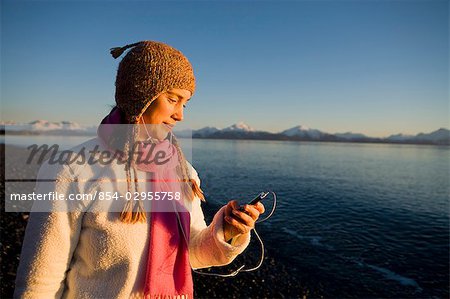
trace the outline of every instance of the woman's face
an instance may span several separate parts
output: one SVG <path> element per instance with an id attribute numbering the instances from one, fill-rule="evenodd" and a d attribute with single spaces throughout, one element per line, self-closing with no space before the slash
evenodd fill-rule
<path id="1" fill-rule="evenodd" d="M 148 126 L 149 132 L 151 136 L 161 140 L 165 138 L 170 130 L 172 130 L 176 123 L 183 120 L 183 111 L 191 96 L 191 92 L 187 90 L 174 88 L 159 95 L 151 104 L 142 115 L 145 124 L 151 124 L 154 126 Z M 139 123 L 143 123 L 141 118 Z"/>

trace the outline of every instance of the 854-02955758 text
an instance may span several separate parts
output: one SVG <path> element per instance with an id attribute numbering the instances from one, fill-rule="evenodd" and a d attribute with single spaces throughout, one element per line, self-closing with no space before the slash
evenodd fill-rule
<path id="1" fill-rule="evenodd" d="M 33 192 L 25 194 L 17 193 L 11 193 L 9 199 L 12 201 L 62 201 L 67 200 L 71 201 L 76 200 L 120 200 L 124 199 L 129 200 L 136 200 L 161 201 L 165 200 L 170 201 L 174 200 L 179 201 L 181 198 L 181 192 L 126 192 L 124 195 L 118 192 L 102 191 L 97 191 L 87 194 L 81 193 L 71 194 L 73 193 L 65 194 L 56 192 L 40 193 Z"/>

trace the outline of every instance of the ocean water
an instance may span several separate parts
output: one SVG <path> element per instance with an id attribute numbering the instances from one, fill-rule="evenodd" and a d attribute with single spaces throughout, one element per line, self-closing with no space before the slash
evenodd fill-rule
<path id="1" fill-rule="evenodd" d="M 192 147 L 185 148 L 186 153 L 192 151 L 192 163 L 199 173 L 207 200 L 217 205 L 225 204 L 230 198 L 246 202 L 262 191 L 271 190 L 277 193 L 278 203 L 274 215 L 265 222 L 256 225 L 265 243 L 267 254 L 287 266 L 292 276 L 298 278 L 308 289 L 320 289 L 324 297 L 341 298 L 449 298 L 449 220 L 450 168 L 450 146 L 298 142 L 193 139 Z M 18 137 L 8 142 L 20 146 L 40 142 L 29 137 Z M 78 138 L 64 138 L 64 147 L 74 146 L 82 141 Z M 264 199 L 266 210 L 270 210 L 273 201 Z M 46 143 L 59 143 L 57 139 Z"/>
<path id="2" fill-rule="evenodd" d="M 278 204 L 274 216 L 259 225 L 269 254 L 289 266 L 291 273 L 310 288 L 320 288 L 326 297 L 365 298 L 449 298 L 449 185 L 450 147 L 438 146 L 340 143 L 209 140 L 193 140 L 193 163 L 199 174 L 207 199 L 224 203 L 229 199 L 236 199 L 245 202 L 263 190 L 274 190 L 278 196 Z M 265 205 L 269 211 L 272 201 L 266 200 Z"/>

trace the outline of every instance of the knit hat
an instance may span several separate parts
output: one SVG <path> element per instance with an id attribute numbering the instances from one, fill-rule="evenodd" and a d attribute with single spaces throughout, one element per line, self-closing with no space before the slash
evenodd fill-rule
<path id="1" fill-rule="evenodd" d="M 120 63 L 118 68 L 116 80 L 116 90 L 115 97 L 117 106 L 125 112 L 127 121 L 131 124 L 136 123 L 142 114 L 155 98 L 160 94 L 173 88 L 185 89 L 191 91 L 192 95 L 195 90 L 195 79 L 192 67 L 187 58 L 178 50 L 164 43 L 153 41 L 143 41 L 110 50 L 114 58 L 119 57 L 127 48 L 132 48 L 125 56 Z"/>

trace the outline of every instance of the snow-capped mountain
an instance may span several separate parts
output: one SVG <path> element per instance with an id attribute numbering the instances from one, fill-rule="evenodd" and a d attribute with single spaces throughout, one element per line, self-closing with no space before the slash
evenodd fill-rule
<path id="1" fill-rule="evenodd" d="M 311 129 L 306 126 L 301 125 L 282 131 L 280 134 L 291 137 L 301 137 L 315 139 L 319 139 L 324 136 L 329 134 L 320 131 L 316 129 Z"/>
<path id="2" fill-rule="evenodd" d="M 406 135 L 400 134 L 392 135 L 386 138 L 386 140 L 391 141 L 397 141 L 416 142 L 420 143 L 425 142 L 429 142 L 439 144 L 450 144 L 450 130 L 443 128 L 437 130 L 430 133 L 420 133 L 416 135 Z"/>
<path id="3" fill-rule="evenodd" d="M 229 131 L 235 132 L 239 131 L 244 132 L 254 132 L 255 130 L 253 128 L 241 121 L 237 123 L 225 128 L 220 131 L 225 132 L 231 132 Z"/>
<path id="4" fill-rule="evenodd" d="M 420 133 L 413 138 L 416 140 L 423 140 L 437 142 L 442 141 L 446 141 L 450 140 L 450 130 L 443 128 L 441 128 L 436 131 L 426 134 L 424 133 Z"/>
<path id="5" fill-rule="evenodd" d="M 0 122 L 0 126 L 2 126 L 6 132 L 13 132 L 46 133 L 59 133 L 61 134 L 66 133 L 95 134 L 98 126 L 86 125 L 81 125 L 75 122 L 65 121 L 55 122 L 51 122 L 44 120 L 37 120 L 29 123 Z"/>
<path id="6" fill-rule="evenodd" d="M 256 130 L 247 124 L 242 121 L 222 129 L 220 129 L 213 127 L 206 127 L 198 130 L 194 130 L 192 136 L 194 138 L 202 138 L 225 139 L 258 139 L 262 140 L 267 139 L 281 139 L 276 137 L 277 134 L 261 131 Z"/>

